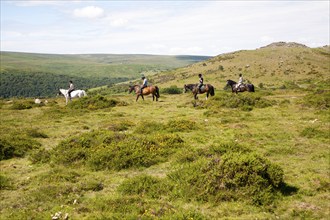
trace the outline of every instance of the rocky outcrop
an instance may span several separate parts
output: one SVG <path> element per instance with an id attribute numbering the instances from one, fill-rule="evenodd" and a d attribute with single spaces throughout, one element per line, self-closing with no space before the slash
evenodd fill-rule
<path id="1" fill-rule="evenodd" d="M 292 42 L 276 42 L 272 43 L 266 46 L 260 48 L 267 48 L 282 47 L 293 47 L 308 48 L 306 45 L 298 43 Z"/>

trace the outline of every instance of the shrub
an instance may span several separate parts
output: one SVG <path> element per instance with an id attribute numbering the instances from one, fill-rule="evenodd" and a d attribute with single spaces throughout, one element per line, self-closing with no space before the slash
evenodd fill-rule
<path id="1" fill-rule="evenodd" d="M 166 88 L 162 88 L 161 91 L 161 93 L 170 94 L 180 94 L 184 91 L 183 90 L 182 88 L 178 88 L 176 85 L 172 85 L 172 86 Z"/>
<path id="2" fill-rule="evenodd" d="M 168 156 L 173 153 L 174 149 L 181 147 L 183 142 L 182 139 L 177 136 L 173 135 L 157 135 L 151 138 L 131 136 L 127 136 L 124 140 L 116 143 L 112 143 L 102 147 L 98 147 L 90 156 L 88 160 L 89 166 L 94 170 L 118 170 L 130 168 L 147 167 L 162 162 L 166 161 Z"/>
<path id="3" fill-rule="evenodd" d="M 256 154 L 245 148 L 234 148 L 234 145 L 225 145 L 213 147 L 210 151 L 204 155 L 199 156 L 198 160 L 185 164 L 179 169 L 173 172 L 168 175 L 170 181 L 173 187 L 172 192 L 172 196 L 182 198 L 187 200 L 194 199 L 205 201 L 221 201 L 242 200 L 254 205 L 267 205 L 272 204 L 280 191 L 283 184 L 283 171 L 279 166 Z"/>
<path id="4" fill-rule="evenodd" d="M 75 109 L 85 109 L 94 110 L 108 108 L 113 107 L 120 104 L 123 105 L 126 103 L 122 103 L 117 100 L 113 99 L 108 99 L 103 96 L 97 95 L 98 96 L 90 97 L 83 97 L 71 103 L 70 103 L 69 107 Z"/>
<path id="5" fill-rule="evenodd" d="M 175 152 L 175 149 L 183 147 L 183 141 L 179 136 L 172 134 L 165 135 L 158 134 L 150 137 L 139 135 L 126 135 L 118 133 L 114 133 L 109 131 L 98 131 L 83 134 L 79 136 L 71 138 L 60 143 L 54 150 L 52 161 L 61 163 L 65 165 L 83 165 L 87 166 L 93 170 L 119 170 L 129 168 L 147 167 L 160 162 L 166 161 L 168 156 Z"/>
<path id="6" fill-rule="evenodd" d="M 14 110 L 18 110 L 31 109 L 33 104 L 29 102 L 17 102 L 13 103 L 13 104 L 10 109 Z"/>
<path id="7" fill-rule="evenodd" d="M 7 138 L 0 138 L 0 150 L 1 148 L 0 156 L 0 160 L 11 159 L 9 158 L 18 157 L 22 157 L 26 155 L 26 153 L 33 149 L 37 149 L 42 145 L 38 142 L 34 141 L 35 140 L 15 136 L 17 137 Z"/>

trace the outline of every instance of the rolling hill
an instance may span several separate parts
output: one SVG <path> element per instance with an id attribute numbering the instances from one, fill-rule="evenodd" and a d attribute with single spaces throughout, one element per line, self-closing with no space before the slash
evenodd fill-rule
<path id="1" fill-rule="evenodd" d="M 48 96 L 53 96 L 59 88 L 67 87 L 68 80 L 72 79 L 79 89 L 86 89 L 100 86 L 111 85 L 115 83 L 137 78 L 142 74 L 154 74 L 158 72 L 188 65 L 210 58 L 206 56 L 172 56 L 150 55 L 126 55 L 104 54 L 89 54 L 67 55 L 45 54 L 24 53 L 12 52 L 1 52 L 1 82 L 0 97 L 7 97 L 18 96 L 25 97 Z"/>
<path id="2" fill-rule="evenodd" d="M 209 83 L 220 89 L 224 88 L 228 79 L 237 81 L 239 72 L 243 74 L 244 79 L 258 87 L 263 88 L 312 87 L 328 88 L 330 77 L 330 47 L 326 46 L 318 48 L 308 48 L 307 46 L 295 43 L 278 42 L 255 50 L 245 50 L 222 54 L 204 61 L 185 67 L 162 73 L 156 74 L 153 80 L 157 84 L 166 86 L 175 85 L 181 88 L 185 83 L 194 83 L 198 82 L 198 74 L 203 73 L 205 83 Z"/>

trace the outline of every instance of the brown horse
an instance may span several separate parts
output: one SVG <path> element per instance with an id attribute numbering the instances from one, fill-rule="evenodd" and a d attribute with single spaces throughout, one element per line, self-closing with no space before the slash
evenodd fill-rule
<path id="1" fill-rule="evenodd" d="M 136 102 L 138 99 L 140 95 L 144 101 L 144 97 L 142 96 L 152 94 L 153 100 L 154 101 L 156 96 L 156 101 L 158 101 L 159 96 L 160 98 L 159 92 L 159 88 L 156 86 L 148 86 L 143 89 L 142 93 L 142 95 L 140 91 L 141 89 L 140 85 L 132 85 L 134 86 L 129 86 L 129 93 L 130 93 L 134 90 L 137 96 L 136 98 Z"/>
<path id="2" fill-rule="evenodd" d="M 227 85 L 231 86 L 232 89 L 232 93 L 236 92 L 235 93 L 237 94 L 238 92 L 242 92 L 246 91 L 251 92 L 255 92 L 254 87 L 254 85 L 252 84 L 244 84 L 240 85 L 239 91 L 236 87 L 236 83 L 237 84 L 235 81 L 231 80 L 227 80 Z"/>
<path id="3" fill-rule="evenodd" d="M 199 92 L 198 84 L 185 84 L 184 87 L 184 92 L 188 92 L 186 91 L 191 90 L 194 95 L 194 98 L 197 99 L 198 99 L 197 94 L 201 94 L 206 93 L 206 99 L 208 99 L 209 93 L 212 97 L 213 96 L 215 95 L 214 91 L 214 87 L 210 84 L 206 84 L 202 86 L 200 91 Z"/>

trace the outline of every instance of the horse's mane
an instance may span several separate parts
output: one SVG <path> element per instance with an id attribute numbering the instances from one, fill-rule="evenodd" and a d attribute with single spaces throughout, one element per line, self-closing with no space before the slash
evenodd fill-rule
<path id="1" fill-rule="evenodd" d="M 229 83 L 238 84 L 234 81 L 229 79 L 229 80 L 226 81 Z"/>
<path id="2" fill-rule="evenodd" d="M 185 84 L 185 86 L 192 90 L 193 88 L 197 86 L 197 84 Z"/>

